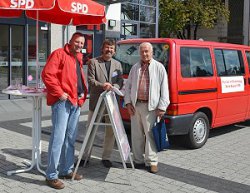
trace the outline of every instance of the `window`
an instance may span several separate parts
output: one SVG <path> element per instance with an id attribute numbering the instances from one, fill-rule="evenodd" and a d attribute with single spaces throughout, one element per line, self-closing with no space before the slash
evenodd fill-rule
<path id="1" fill-rule="evenodd" d="M 121 7 L 121 19 L 125 20 L 129 20 L 138 21 L 139 19 L 139 5 L 127 4 L 122 4 Z"/>
<path id="2" fill-rule="evenodd" d="M 250 70 L 250 51 L 246 51 L 246 53 L 248 64 L 249 72 Z"/>
<path id="3" fill-rule="evenodd" d="M 156 0 L 140 0 L 140 4 L 145 5 L 152 6 L 156 6 Z"/>
<path id="4" fill-rule="evenodd" d="M 136 37 L 141 38 L 153 38 L 157 36 L 157 28 L 158 18 L 157 14 L 159 10 L 160 9 L 156 6 L 157 2 L 158 1 L 152 0 L 130 0 L 122 3 L 121 4 L 121 30 L 122 32 L 120 36 L 122 40 L 123 39 L 136 38 Z M 130 23 L 134 23 L 135 24 L 130 24 Z"/>
<path id="5" fill-rule="evenodd" d="M 128 2 L 137 3 L 139 3 L 139 0 L 128 0 Z"/>
<path id="6" fill-rule="evenodd" d="M 151 38 L 155 37 L 155 25 L 153 24 L 149 24 L 141 23 L 140 26 L 140 37 L 143 38 Z"/>
<path id="7" fill-rule="evenodd" d="M 135 23 L 122 23 L 122 33 L 120 34 L 125 35 L 131 36 L 136 35 L 137 35 L 137 24 Z"/>
<path id="8" fill-rule="evenodd" d="M 139 47 L 139 43 L 137 44 L 118 44 L 116 51 L 115 59 L 116 59 L 121 62 L 124 74 L 129 74 L 129 72 L 132 66 L 138 62 L 140 61 Z M 165 44 L 156 43 L 152 43 L 153 49 L 153 58 L 158 61 L 162 63 L 165 67 L 167 71 L 168 68 L 169 56 L 169 45 Z"/>
<path id="9" fill-rule="evenodd" d="M 215 56 L 217 71 L 217 75 L 220 76 L 229 76 L 242 75 L 245 73 L 242 56 L 241 51 L 235 50 L 231 50 L 215 49 Z"/>
<path id="10" fill-rule="evenodd" d="M 156 21 L 156 9 L 151 7 L 141 6 L 140 9 L 140 21 L 150 22 L 151 23 L 155 23 Z"/>
<path id="11" fill-rule="evenodd" d="M 212 63 L 210 53 L 208 48 L 194 48 L 182 47 L 180 50 L 181 69 L 181 73 L 183 77 L 188 77 L 186 78 L 193 77 L 204 77 L 213 76 Z"/>

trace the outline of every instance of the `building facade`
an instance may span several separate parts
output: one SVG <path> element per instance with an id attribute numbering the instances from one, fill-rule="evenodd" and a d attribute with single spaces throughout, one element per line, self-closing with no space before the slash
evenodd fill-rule
<path id="1" fill-rule="evenodd" d="M 230 12 L 230 15 L 229 22 L 224 21 L 226 20 L 221 19 L 217 21 L 217 24 L 214 29 L 199 29 L 198 32 L 198 38 L 201 38 L 205 40 L 224 42 L 239 44 L 250 45 L 250 4 L 249 0 L 238 0 L 237 3 L 233 0 L 224 0 L 225 4 L 228 8 Z"/>
<path id="2" fill-rule="evenodd" d="M 15 81 L 21 81 L 24 85 L 33 86 L 38 82 L 41 82 L 39 75 L 36 81 L 36 72 L 40 73 L 47 60 L 48 55 L 54 50 L 62 46 L 69 41 L 69 39 L 74 32 L 79 31 L 85 35 L 86 42 L 83 50 L 85 62 L 86 61 L 101 54 L 101 50 L 100 50 L 102 42 L 105 38 L 111 38 L 117 40 L 130 38 L 147 37 L 157 37 L 158 31 L 158 0 L 127 0 L 129 1 L 111 0 L 107 1 L 101 0 L 96 1 L 105 5 L 106 5 L 107 22 L 106 24 L 90 26 L 65 26 L 39 22 L 38 39 L 38 54 L 36 54 L 36 21 L 29 19 L 24 15 L 19 18 L 14 18 L 8 19 L 4 18 L 0 18 L 0 29 L 1 33 L 0 40 L 0 91 L 12 84 L 15 84 Z M 19 98 L 6 95 L 0 92 L 0 100 L 6 99 Z M 32 80 L 27 77 L 30 75 L 34 78 Z"/>

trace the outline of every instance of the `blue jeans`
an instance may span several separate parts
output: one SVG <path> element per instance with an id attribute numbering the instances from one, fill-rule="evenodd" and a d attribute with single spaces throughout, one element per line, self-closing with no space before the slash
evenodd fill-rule
<path id="1" fill-rule="evenodd" d="M 80 113 L 80 107 L 72 105 L 70 101 L 62 101 L 58 100 L 52 107 L 52 131 L 49 144 L 48 153 L 48 164 L 46 172 L 46 178 L 50 180 L 54 179 L 58 179 L 58 175 L 67 175 L 73 171 L 74 163 L 74 152 L 75 148 L 74 145 L 78 129 L 78 125 Z"/>

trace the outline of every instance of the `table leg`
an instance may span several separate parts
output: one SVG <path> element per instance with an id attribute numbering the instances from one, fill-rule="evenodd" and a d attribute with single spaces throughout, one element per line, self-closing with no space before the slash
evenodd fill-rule
<path id="1" fill-rule="evenodd" d="M 40 168 L 41 164 L 41 126 L 42 108 L 42 97 L 33 97 L 35 105 L 34 114 L 35 114 L 34 123 L 35 128 L 34 130 L 36 134 L 35 139 L 36 139 L 35 142 L 36 146 L 35 151 L 35 160 L 34 160 L 36 165 L 39 172 L 45 175 L 45 172 Z"/>
<path id="2" fill-rule="evenodd" d="M 7 172 L 7 175 L 11 175 L 17 173 L 25 172 L 29 171 L 35 167 L 36 166 L 38 171 L 44 175 L 45 175 L 45 172 L 40 168 L 41 164 L 41 113 L 42 97 L 37 96 L 33 96 L 35 97 L 32 97 L 33 101 L 33 108 L 32 127 L 32 157 L 30 165 L 30 167 L 23 169 L 16 170 L 10 171 Z"/>

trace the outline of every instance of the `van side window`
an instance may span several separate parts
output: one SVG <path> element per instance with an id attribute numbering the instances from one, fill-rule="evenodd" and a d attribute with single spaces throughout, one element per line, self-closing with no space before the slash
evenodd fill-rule
<path id="1" fill-rule="evenodd" d="M 241 51 L 237 50 L 231 50 L 219 49 L 215 49 L 214 51 L 215 55 L 215 59 L 217 71 L 217 75 L 220 76 L 229 76 L 242 75 L 246 72 L 245 71 L 243 63 L 242 55 Z"/>
<path id="2" fill-rule="evenodd" d="M 181 73 L 183 77 L 188 77 L 186 78 L 193 77 L 206 77 L 213 76 L 212 64 L 210 52 L 208 48 L 199 48 L 183 47 L 180 49 L 181 69 Z"/>
<path id="3" fill-rule="evenodd" d="M 250 51 L 246 51 L 247 60 L 248 64 L 249 72 L 250 70 Z"/>

